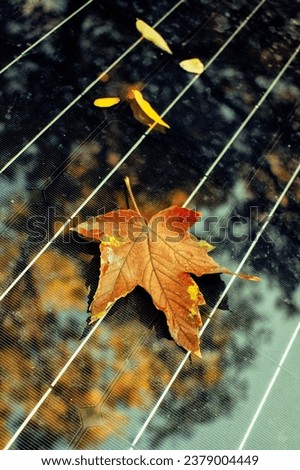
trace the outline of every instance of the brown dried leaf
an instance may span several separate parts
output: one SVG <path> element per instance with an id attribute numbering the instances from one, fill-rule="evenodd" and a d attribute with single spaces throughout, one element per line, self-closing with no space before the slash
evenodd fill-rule
<path id="1" fill-rule="evenodd" d="M 200 356 L 199 337 L 199 332 L 202 322 L 198 306 L 205 304 L 205 300 L 197 285 L 189 273 L 199 276 L 204 274 L 223 273 L 234 274 L 226 268 L 219 266 L 207 253 L 213 248 L 206 242 L 200 241 L 187 231 L 197 221 L 202 213 L 179 207 L 173 206 L 159 212 L 148 221 L 137 212 L 132 210 L 123 210 L 111 212 L 105 215 L 96 217 L 80 225 L 75 229 L 80 235 L 95 240 L 101 241 L 100 247 L 101 255 L 101 269 L 98 287 L 91 305 L 91 323 L 103 316 L 108 308 L 118 299 L 125 296 L 138 285 L 143 287 L 151 296 L 156 307 L 165 313 L 170 333 L 178 345 Z M 251 280 L 260 280 L 254 276 L 238 275 Z"/>

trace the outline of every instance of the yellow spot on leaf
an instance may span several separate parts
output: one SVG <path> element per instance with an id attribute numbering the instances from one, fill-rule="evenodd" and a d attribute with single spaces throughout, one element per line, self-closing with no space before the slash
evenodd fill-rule
<path id="1" fill-rule="evenodd" d="M 101 242 L 103 245 L 110 246 L 119 246 L 121 245 L 123 240 L 120 237 L 119 239 L 115 237 L 111 236 L 105 236 L 105 239 Z"/>
<path id="2" fill-rule="evenodd" d="M 94 321 L 95 321 L 101 318 L 106 315 L 108 308 L 111 305 L 109 305 L 106 310 L 100 312 L 96 312 L 95 314 L 91 316 L 89 323 L 90 326 Z"/>
<path id="3" fill-rule="evenodd" d="M 193 317 L 194 316 L 198 314 L 199 313 L 198 309 L 192 308 L 189 310 L 189 316 Z"/>
<path id="4" fill-rule="evenodd" d="M 188 72 L 197 74 L 199 75 L 204 71 L 205 67 L 203 63 L 197 58 L 191 58 L 193 59 L 184 60 L 179 63 L 180 67 L 184 69 L 184 70 Z"/>
<path id="5" fill-rule="evenodd" d="M 192 283 L 187 289 L 191 299 L 192 300 L 194 301 L 198 299 L 199 291 L 199 289 L 196 283 Z"/>
<path id="6" fill-rule="evenodd" d="M 211 251 L 216 248 L 215 247 L 211 245 L 207 242 L 204 240 L 200 240 L 199 243 L 198 243 L 201 248 L 205 248 L 207 252 Z"/>
<path id="7" fill-rule="evenodd" d="M 145 39 L 151 42 L 156 46 L 168 53 L 172 55 L 172 52 L 166 41 L 164 39 L 156 30 L 143 21 L 137 18 L 136 23 L 136 27 L 137 29 L 142 35 Z"/>
<path id="8" fill-rule="evenodd" d="M 110 107 L 115 105 L 119 103 L 120 102 L 120 98 L 118 97 L 107 97 L 105 98 L 99 98 L 94 101 L 94 105 L 98 107 Z"/>
<path id="9" fill-rule="evenodd" d="M 132 90 L 132 92 L 136 101 L 144 113 L 156 123 L 157 123 L 168 128 L 170 128 L 170 127 L 159 115 L 152 107 L 149 102 L 144 99 L 142 94 L 140 91 L 136 90 Z"/>

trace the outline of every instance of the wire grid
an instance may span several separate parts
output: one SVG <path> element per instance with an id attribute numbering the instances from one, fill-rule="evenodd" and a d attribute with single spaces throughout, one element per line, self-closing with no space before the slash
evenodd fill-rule
<path id="1" fill-rule="evenodd" d="M 141 134 L 135 141 L 114 167 L 88 195 L 84 200 L 72 213 L 45 245 L 37 253 L 5 289 L 1 296 L 1 301 L 5 298 L 42 256 L 62 234 L 72 221 L 110 180 L 124 164 L 139 148 L 153 131 L 151 126 L 147 131 Z M 231 148 L 245 128 L 262 106 L 296 58 L 300 47 L 296 47 L 288 59 L 273 78 L 259 100 L 254 105 L 245 118 L 234 132 L 213 161 L 208 167 L 200 180 L 186 200 L 185 205 L 190 204 L 206 181 L 218 166 L 223 158 Z M 74 360 L 91 339 L 105 317 L 95 324 L 88 334 L 61 369 L 49 387 L 37 402 L 5 447 L 10 448 L 47 399 Z M 1 172 L 5 171 L 9 168 L 46 132 L 58 121 L 100 81 L 98 77 L 93 81 L 20 150 L 3 165 Z M 265 223 L 257 233 L 255 238 L 242 258 L 236 270 L 237 273 L 242 269 L 269 223 L 272 217 L 294 182 L 299 172 L 299 165 L 290 176 L 289 180 L 282 190 L 276 202 L 270 210 Z M 261 1 L 244 18 L 213 55 L 206 63 L 206 73 L 209 73 L 209 69 L 232 43 L 237 36 L 260 10 L 267 1 Z M 135 447 L 153 417 L 157 412 L 161 403 L 173 384 L 189 356 L 188 353 L 180 363 L 147 417 L 132 442 L 132 448 Z M 175 97 L 165 108 L 161 115 L 163 117 L 168 115 L 181 101 L 193 86 L 197 83 L 199 76 L 196 75 L 177 93 Z M 112 70 L 133 50 L 141 43 L 141 38 L 126 49 L 100 76 L 100 80 Z M 213 317 L 217 309 L 236 278 L 232 278 L 216 303 L 200 333 L 202 335 Z M 265 395 L 267 397 L 283 363 L 289 349 L 299 329 L 298 324 L 274 375 Z M 155 23 L 155 27 L 164 21 L 184 3 L 182 1 L 177 3 L 169 10 Z M 258 415 L 257 412 L 248 428 L 250 432 Z M 75 14 L 79 13 L 86 7 L 93 2 L 87 2 Z M 8 71 L 8 66 L 13 66 L 17 60 L 11 62 L 2 72 Z M 244 447 L 248 433 L 247 432 L 240 446 Z M 69 18 L 73 18 L 73 14 L 60 23 L 64 25 Z M 27 50 L 19 56 L 20 60 L 28 52 Z M 258 408 L 258 412 L 262 408 L 263 400 Z M 32 46 L 38 45 L 42 39 Z"/>

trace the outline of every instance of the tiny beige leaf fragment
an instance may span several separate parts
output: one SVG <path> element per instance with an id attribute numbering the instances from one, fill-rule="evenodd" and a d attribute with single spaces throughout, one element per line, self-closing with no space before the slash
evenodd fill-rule
<path id="1" fill-rule="evenodd" d="M 184 70 L 188 72 L 197 74 L 199 75 L 204 71 L 205 67 L 203 63 L 197 58 L 194 58 L 190 59 L 184 60 L 179 63 L 180 67 L 184 69 Z"/>

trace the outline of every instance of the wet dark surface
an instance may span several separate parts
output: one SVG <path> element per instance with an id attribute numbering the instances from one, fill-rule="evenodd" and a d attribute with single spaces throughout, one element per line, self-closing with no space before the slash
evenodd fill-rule
<path id="1" fill-rule="evenodd" d="M 299 162 L 299 57 L 293 57 L 299 42 L 298 2 L 266 1 L 233 38 L 234 33 L 256 6 L 244 1 L 182 1 L 157 27 L 175 53 L 168 55 L 140 37 L 135 27 L 136 16 L 151 24 L 160 20 L 176 2 L 93 1 L 5 70 L 5 66 L 67 17 L 84 5 L 85 1 L 56 1 L 24 2 L 11 0 L 0 6 L 0 27 L 2 44 L 0 84 L 1 106 L 0 131 L 0 272 L 1 296 L 0 445 L 4 448 L 82 342 L 87 320 L 87 308 L 99 271 L 99 246 L 69 236 L 68 230 L 54 235 L 70 216 L 73 224 L 105 211 L 126 207 L 123 177 L 129 175 L 139 207 L 148 215 L 173 204 L 182 205 L 204 176 L 208 175 L 188 205 L 203 211 L 203 219 L 192 231 L 216 245 L 214 259 L 235 271 L 290 180 Z M 283 197 L 275 213 L 241 270 L 262 277 L 260 284 L 236 280 L 201 337 L 202 359 L 187 361 L 135 448 L 148 449 L 238 449 L 299 321 L 299 176 Z M 12 449 L 128 449 L 186 354 L 169 338 L 162 313 L 155 309 L 148 294 L 138 288 L 113 307 L 11 445 Z M 244 448 L 255 449 L 299 449 L 299 353 L 300 343 L 298 334 Z M 153 130 L 141 140 L 147 128 L 135 119 L 126 95 L 132 86 L 143 88 L 144 96 L 159 113 L 172 104 L 164 118 L 171 127 L 164 133 Z M 229 281 L 229 277 L 208 276 L 201 280 L 208 305 L 203 310 L 204 321 Z M 197 56 L 209 67 L 183 94 L 182 91 L 195 77 L 177 66 L 180 60 Z M 94 108 L 94 98 L 117 95 L 123 99 L 115 108 Z M 239 128 L 258 103 L 258 108 L 243 130 Z M 228 141 L 240 129 L 232 145 L 225 152 Z M 218 156 L 222 156 L 215 168 L 210 167 Z"/>

